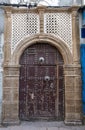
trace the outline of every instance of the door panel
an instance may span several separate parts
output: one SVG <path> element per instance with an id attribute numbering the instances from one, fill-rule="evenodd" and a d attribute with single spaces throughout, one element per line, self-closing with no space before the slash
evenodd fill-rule
<path id="1" fill-rule="evenodd" d="M 21 64 L 20 71 L 20 78 L 19 97 L 19 116 L 21 120 L 40 119 L 52 119 L 63 120 L 64 114 L 64 94 L 63 69 L 63 60 L 61 55 L 57 49 L 56 51 L 56 48 L 48 44 L 44 44 L 38 43 L 27 48 L 22 55 L 20 61 L 20 66 Z"/>

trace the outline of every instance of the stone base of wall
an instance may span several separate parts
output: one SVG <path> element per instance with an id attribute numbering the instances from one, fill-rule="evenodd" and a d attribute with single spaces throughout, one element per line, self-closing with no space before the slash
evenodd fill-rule
<path id="1" fill-rule="evenodd" d="M 20 120 L 19 119 L 15 120 L 11 120 L 7 119 L 8 120 L 5 119 L 2 124 L 2 126 L 5 125 L 19 125 L 20 124 Z"/>
<path id="2" fill-rule="evenodd" d="M 65 121 L 63 122 L 67 125 L 82 125 L 82 121 L 81 120 L 79 121 Z"/>

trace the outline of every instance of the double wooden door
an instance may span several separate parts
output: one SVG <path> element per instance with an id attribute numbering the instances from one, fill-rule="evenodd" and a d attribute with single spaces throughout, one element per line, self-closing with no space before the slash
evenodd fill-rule
<path id="1" fill-rule="evenodd" d="M 26 120 L 41 119 L 45 119 L 49 120 L 52 119 L 63 120 L 64 116 L 64 86 L 63 67 L 63 59 L 61 55 L 58 50 L 54 47 L 48 44 L 44 43 L 37 43 L 27 48 L 23 53 L 20 59 L 20 66 L 21 64 L 20 71 L 19 92 L 19 116 L 21 120 Z"/>

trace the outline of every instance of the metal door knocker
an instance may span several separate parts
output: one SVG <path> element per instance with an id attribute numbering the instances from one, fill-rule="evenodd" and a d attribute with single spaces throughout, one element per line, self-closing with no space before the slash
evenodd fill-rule
<path id="1" fill-rule="evenodd" d="M 44 57 L 40 57 L 39 59 L 39 63 L 42 64 L 44 63 Z"/>
<path id="2" fill-rule="evenodd" d="M 49 81 L 50 79 L 50 77 L 49 76 L 45 76 L 45 81 Z"/>

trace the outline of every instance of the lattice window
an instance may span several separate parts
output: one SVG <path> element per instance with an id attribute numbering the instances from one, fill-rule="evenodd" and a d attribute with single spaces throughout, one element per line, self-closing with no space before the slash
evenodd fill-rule
<path id="1" fill-rule="evenodd" d="M 48 33 L 53 34 L 61 39 L 65 42 L 66 42 L 70 49 L 72 49 L 72 26 L 71 19 L 71 15 L 67 13 L 46 13 L 44 16 L 44 29 L 45 33 Z"/>
<path id="2" fill-rule="evenodd" d="M 12 17 L 12 43 L 11 47 L 12 53 L 16 47 L 18 43 L 23 37 L 29 35 L 27 36 L 32 35 L 38 33 L 39 33 L 39 16 L 37 14 L 33 13 L 25 13 L 21 14 L 17 13 L 18 14 L 13 14 Z"/>

